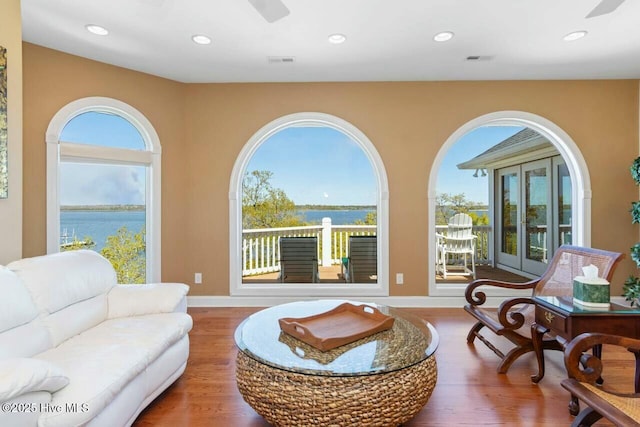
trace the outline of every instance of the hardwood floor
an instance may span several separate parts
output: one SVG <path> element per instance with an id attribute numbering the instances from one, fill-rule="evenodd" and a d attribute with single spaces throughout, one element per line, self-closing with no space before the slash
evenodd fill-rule
<path id="1" fill-rule="evenodd" d="M 568 426 L 573 418 L 568 413 L 569 394 L 558 384 L 565 376 L 561 352 L 546 352 L 546 377 L 538 384 L 532 384 L 529 376 L 537 370 L 533 353 L 520 357 L 505 376 L 496 373 L 498 358 L 480 342 L 471 347 L 466 344 L 466 335 L 473 322 L 471 317 L 461 309 L 405 308 L 407 310 L 431 322 L 440 334 L 440 344 L 437 352 L 438 378 L 435 390 L 426 406 L 406 427 L 431 426 L 487 425 L 496 426 Z M 194 318 L 194 327 L 190 334 L 191 352 L 187 368 L 182 377 L 161 395 L 139 417 L 133 426 L 197 426 L 264 427 L 269 425 L 245 403 L 235 386 L 235 364 L 236 350 L 233 338 L 234 329 L 245 317 L 260 309 L 254 308 L 192 308 L 188 311 Z M 604 348 L 605 359 L 615 359 L 617 368 L 613 370 L 614 377 L 604 377 L 608 384 L 629 383 L 627 387 L 632 388 L 633 362 L 629 353 Z M 598 426 L 612 425 L 601 421 Z"/>

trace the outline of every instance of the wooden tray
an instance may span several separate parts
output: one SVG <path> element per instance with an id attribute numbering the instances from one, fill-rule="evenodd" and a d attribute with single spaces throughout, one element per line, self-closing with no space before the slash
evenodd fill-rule
<path id="1" fill-rule="evenodd" d="M 380 312 L 377 308 L 367 305 L 355 305 L 348 303 L 344 303 L 324 313 L 302 318 L 279 318 L 280 329 L 288 334 L 322 351 L 326 351 L 355 341 L 365 337 L 392 328 L 395 319 Z"/>

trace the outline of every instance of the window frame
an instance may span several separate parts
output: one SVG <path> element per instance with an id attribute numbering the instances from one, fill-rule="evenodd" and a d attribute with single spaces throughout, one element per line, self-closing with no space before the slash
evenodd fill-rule
<path id="1" fill-rule="evenodd" d="M 338 117 L 329 114 L 314 112 L 300 112 L 280 117 L 263 126 L 249 140 L 238 155 L 231 174 L 229 194 L 229 222 L 230 296 L 290 297 L 304 297 L 319 296 L 326 297 L 389 296 L 388 228 L 389 218 L 389 194 L 386 170 L 380 156 L 372 143 L 366 135 L 352 124 Z M 371 163 L 377 182 L 376 204 L 377 208 L 378 279 L 377 283 L 357 284 L 353 286 L 337 283 L 307 283 L 303 284 L 279 283 L 242 283 L 241 241 L 242 237 L 242 181 L 250 160 L 260 146 L 274 134 L 286 128 L 295 126 L 300 127 L 322 126 L 332 128 L 346 135 L 361 148 Z"/>
<path id="2" fill-rule="evenodd" d="M 117 165 L 137 165 L 146 166 L 146 179 L 147 187 L 145 192 L 146 236 L 146 282 L 161 282 L 161 147 L 159 138 L 153 126 L 141 112 L 122 101 L 105 97 L 88 97 L 73 101 L 59 110 L 50 121 L 46 134 L 47 196 L 47 253 L 56 253 L 60 251 L 60 162 L 95 163 Z M 116 148 L 61 141 L 60 136 L 65 126 L 76 117 L 87 112 L 98 112 L 118 115 L 132 124 L 141 134 L 146 150 Z"/>
<path id="3" fill-rule="evenodd" d="M 429 213 L 428 220 L 428 234 L 429 242 L 435 242 L 435 212 L 437 193 L 437 176 L 443 160 L 449 149 L 465 134 L 479 127 L 486 126 L 522 126 L 531 128 L 551 142 L 558 151 L 565 162 L 570 174 L 572 190 L 572 229 L 573 245 L 591 247 L 591 200 L 592 196 L 589 169 L 585 160 L 578 146 L 570 136 L 559 126 L 553 122 L 541 116 L 523 111 L 507 110 L 490 113 L 474 118 L 461 126 L 447 138 L 431 163 L 427 192 Z M 464 295 L 467 284 L 445 284 L 436 282 L 435 268 L 429 268 L 429 296 L 440 297 L 460 297 Z M 490 297 L 518 296 L 517 291 L 506 289 L 489 289 L 486 294 Z M 428 265 L 435 266 L 436 254 L 435 244 L 430 244 L 428 251 Z M 494 197 L 494 183 L 490 181 L 490 198 Z"/>

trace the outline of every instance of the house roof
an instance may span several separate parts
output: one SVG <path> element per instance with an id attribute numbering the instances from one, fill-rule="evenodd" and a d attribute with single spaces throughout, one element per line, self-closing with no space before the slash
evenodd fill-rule
<path id="1" fill-rule="evenodd" d="M 458 169 L 488 169 L 492 168 L 498 163 L 503 163 L 509 159 L 513 159 L 523 155 L 537 151 L 547 151 L 555 148 L 549 140 L 531 128 L 525 128 L 508 138 L 491 147 L 482 153 L 467 161 L 456 165 Z"/>

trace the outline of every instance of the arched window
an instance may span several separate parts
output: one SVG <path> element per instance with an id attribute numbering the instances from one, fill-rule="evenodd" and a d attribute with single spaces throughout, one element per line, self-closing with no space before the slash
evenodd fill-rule
<path id="1" fill-rule="evenodd" d="M 578 147 L 568 134 L 555 124 L 544 118 L 530 113 L 515 111 L 502 111 L 481 116 L 465 124 L 453 133 L 443 145 L 433 162 L 429 182 L 429 241 L 435 243 L 429 245 L 429 263 L 430 267 L 429 296 L 462 296 L 467 283 L 454 284 L 436 280 L 436 274 L 442 261 L 438 255 L 437 220 L 439 195 L 437 194 L 438 174 L 448 152 L 463 138 L 476 132 L 483 127 L 491 132 L 503 130 L 508 131 L 501 143 L 490 148 L 472 159 L 464 159 L 457 165 L 459 169 L 475 170 L 474 177 L 485 175 L 489 182 L 489 202 L 488 211 L 492 222 L 489 229 L 487 256 L 494 264 L 516 273 L 521 272 L 527 277 L 527 269 L 534 275 L 536 267 L 544 269 L 544 255 L 550 253 L 560 244 L 570 242 L 575 245 L 590 246 L 590 210 L 591 202 L 590 179 L 588 169 Z M 511 232 L 504 222 L 505 192 L 512 187 L 514 191 L 509 192 L 509 206 L 521 213 L 509 221 L 519 224 L 522 216 L 527 220 L 521 222 L 528 227 L 522 231 L 517 227 L 519 248 L 516 252 L 515 231 Z M 542 186 L 535 194 L 544 194 L 547 202 L 543 208 L 537 209 L 544 203 L 531 201 L 532 189 L 535 185 Z M 524 256 L 528 248 L 534 246 L 539 249 L 537 257 Z M 541 217 L 540 224 L 528 224 L 533 216 L 532 210 Z M 551 240 L 537 239 L 535 246 L 530 238 L 534 232 Z M 505 250 L 505 242 L 513 242 L 513 251 Z M 526 150 L 517 150 L 518 143 L 526 141 Z M 506 295 L 513 291 L 497 291 L 492 296 Z M 511 162 L 507 161 L 509 152 L 515 155 Z M 548 229 L 546 233 L 537 232 L 544 226 Z M 517 253 L 521 258 L 512 257 L 511 252 Z M 515 203 L 516 189 L 519 195 Z M 536 207 L 527 205 L 528 200 Z M 509 263 L 518 263 L 514 268 Z"/>
<path id="2" fill-rule="evenodd" d="M 74 101 L 64 107 L 52 118 L 46 134 L 47 150 L 47 252 L 51 253 L 76 248 L 88 247 L 115 258 L 113 249 L 126 246 L 131 252 L 127 266 L 118 270 L 120 283 L 160 281 L 160 160 L 161 152 L 159 139 L 151 123 L 136 109 L 118 100 L 101 97 L 91 97 Z"/>
<path id="3" fill-rule="evenodd" d="M 388 295 L 388 187 L 384 166 L 373 145 L 364 134 L 348 122 L 331 115 L 319 113 L 297 113 L 274 120 L 255 133 L 242 150 L 233 169 L 230 186 L 230 295 L 273 296 L 347 296 Z M 308 237 L 317 253 L 310 256 L 319 264 L 320 274 L 285 276 L 281 253 L 281 237 Z M 338 218 L 341 213 L 321 212 L 322 218 L 311 218 L 307 213 L 299 211 L 300 205 L 338 205 L 344 208 L 351 201 L 358 209 L 358 213 L 376 219 L 356 226 L 342 224 Z M 350 245 L 374 246 L 374 275 L 349 276 L 349 263 L 355 269 L 354 254 L 349 251 Z M 272 212 L 281 212 L 281 207 L 288 205 L 291 214 L 272 228 L 270 218 L 254 211 L 264 206 Z M 367 182 L 365 186 L 357 186 L 356 181 L 364 175 Z M 325 190 L 322 181 L 331 183 L 333 190 Z M 296 215 L 300 216 L 305 224 L 296 223 Z M 303 185 L 288 185 L 294 180 L 300 181 Z M 316 194 L 316 199 L 306 197 L 308 192 Z M 330 271 L 330 276 L 322 276 L 322 271 Z M 289 220 L 295 226 L 288 226 Z"/>

